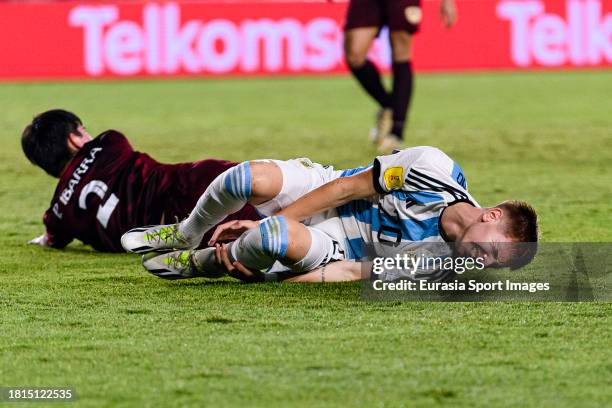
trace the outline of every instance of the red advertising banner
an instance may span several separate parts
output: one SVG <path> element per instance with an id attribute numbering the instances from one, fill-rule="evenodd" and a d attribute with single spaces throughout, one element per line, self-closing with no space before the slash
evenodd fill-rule
<path id="1" fill-rule="evenodd" d="M 112 2 L 0 3 L 0 80 L 203 75 L 326 73 L 344 71 L 341 35 L 347 3 L 299 2 L 117 2 Z M 612 0 L 458 0 L 459 22 L 451 29 L 445 29 L 438 18 L 439 1 L 425 1 L 423 7 L 423 23 L 415 41 L 414 63 L 420 71 L 538 68 L 569 68 L 612 67 Z M 390 51 L 383 31 L 370 56 L 383 68 L 389 65 Z"/>

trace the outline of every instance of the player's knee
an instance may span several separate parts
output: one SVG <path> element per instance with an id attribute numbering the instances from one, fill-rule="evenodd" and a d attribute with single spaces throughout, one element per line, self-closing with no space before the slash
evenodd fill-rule
<path id="1" fill-rule="evenodd" d="M 357 69 L 364 65 L 366 61 L 366 53 L 360 52 L 351 48 L 347 46 L 345 49 L 345 61 L 348 66 L 353 69 Z"/>
<path id="2" fill-rule="evenodd" d="M 282 186 L 282 173 L 276 164 L 269 162 L 247 161 L 239 164 L 226 171 L 224 177 L 224 181 L 225 190 L 236 199 L 251 201 L 257 204 L 271 199 L 280 193 Z"/>
<path id="3" fill-rule="evenodd" d="M 279 194 L 282 188 L 283 182 L 283 177 L 281 169 L 274 162 L 256 161 L 249 162 L 250 168 L 250 179 L 251 203 L 255 205 L 265 202 L 273 198 Z"/>
<path id="4" fill-rule="evenodd" d="M 359 47 L 357 43 L 352 36 L 346 36 L 344 43 L 344 55 L 346 64 L 351 68 L 355 69 L 361 67 L 365 63 L 367 56 L 367 48 L 363 50 L 364 47 Z"/>
<path id="5" fill-rule="evenodd" d="M 278 259 L 285 257 L 289 243 L 289 236 L 287 220 L 282 216 L 273 216 L 263 220 L 259 226 L 259 231 L 262 243 L 263 252 L 272 257 Z"/>
<path id="6" fill-rule="evenodd" d="M 401 31 L 398 31 L 390 33 L 390 39 L 392 51 L 392 57 L 394 61 L 401 62 L 407 61 L 411 59 L 411 45 L 412 43 L 410 34 L 406 32 Z"/>

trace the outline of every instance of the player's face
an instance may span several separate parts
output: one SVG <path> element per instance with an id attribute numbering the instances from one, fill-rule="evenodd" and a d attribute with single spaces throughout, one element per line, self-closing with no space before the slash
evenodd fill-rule
<path id="1" fill-rule="evenodd" d="M 89 142 L 89 141 L 93 140 L 92 136 L 89 133 L 86 128 L 82 125 L 77 128 L 77 129 L 82 139 L 82 143 L 84 144 Z"/>
<path id="2" fill-rule="evenodd" d="M 512 239 L 506 235 L 503 223 L 501 210 L 495 208 L 487 210 L 479 221 L 472 224 L 465 230 L 464 234 L 460 239 L 456 241 L 456 251 L 459 256 L 478 258 L 479 257 L 484 258 L 484 263 L 486 267 L 502 267 L 508 264 L 510 257 Z"/>
<path id="3" fill-rule="evenodd" d="M 74 153 L 76 152 L 93 139 L 84 126 L 80 125 L 77 129 L 77 133 L 70 133 L 67 140 L 68 146 L 71 152 Z"/>

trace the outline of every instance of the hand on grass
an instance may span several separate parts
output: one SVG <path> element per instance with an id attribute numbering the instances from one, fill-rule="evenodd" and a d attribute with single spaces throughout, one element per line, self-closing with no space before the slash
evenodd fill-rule
<path id="1" fill-rule="evenodd" d="M 46 234 L 43 234 L 39 236 L 29 241 L 28 240 L 28 244 L 33 245 L 38 245 L 44 247 L 48 247 L 48 240 Z"/>

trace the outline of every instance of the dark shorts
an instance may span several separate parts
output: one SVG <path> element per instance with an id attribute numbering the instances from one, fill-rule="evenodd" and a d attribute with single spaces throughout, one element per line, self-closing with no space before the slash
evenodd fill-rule
<path id="1" fill-rule="evenodd" d="M 347 13 L 345 27 L 345 31 L 357 28 L 372 27 L 382 28 L 387 25 L 390 31 L 405 31 L 411 34 L 417 33 L 419 29 L 419 25 L 422 19 L 422 15 L 421 0 L 350 0 Z"/>

